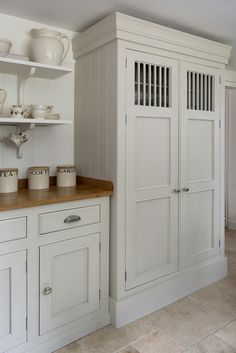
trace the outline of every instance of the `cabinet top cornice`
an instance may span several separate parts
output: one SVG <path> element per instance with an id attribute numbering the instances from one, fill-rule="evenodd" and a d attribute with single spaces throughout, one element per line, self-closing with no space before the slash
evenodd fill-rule
<path id="1" fill-rule="evenodd" d="M 110 15 L 81 33 L 73 39 L 73 45 L 75 57 L 81 56 L 115 39 L 120 39 L 147 45 L 154 47 L 173 51 L 181 54 L 194 56 L 205 59 L 214 61 L 223 64 L 227 64 L 231 51 L 231 46 L 214 41 L 170 28 L 124 14 L 119 12 L 115 12 Z"/>

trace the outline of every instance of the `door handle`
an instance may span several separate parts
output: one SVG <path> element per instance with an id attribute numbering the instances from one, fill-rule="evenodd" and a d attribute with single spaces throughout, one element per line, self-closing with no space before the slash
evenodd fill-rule
<path id="1" fill-rule="evenodd" d="M 46 295 L 50 295 L 52 292 L 52 288 L 50 287 L 45 287 L 43 290 L 43 294 Z"/>
<path id="2" fill-rule="evenodd" d="M 69 223 L 77 222 L 81 220 L 81 217 L 76 215 L 73 215 L 66 217 L 64 221 L 64 223 L 68 224 Z"/>
<path id="3" fill-rule="evenodd" d="M 181 189 L 178 187 L 177 186 L 174 190 L 175 193 L 180 193 Z"/>
<path id="4" fill-rule="evenodd" d="M 183 187 L 183 191 L 185 192 L 189 192 L 189 190 L 190 190 L 188 186 L 184 186 L 186 187 Z"/>

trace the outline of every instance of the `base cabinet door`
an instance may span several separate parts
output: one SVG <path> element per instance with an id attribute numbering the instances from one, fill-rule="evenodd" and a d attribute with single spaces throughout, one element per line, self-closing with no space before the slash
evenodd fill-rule
<path id="1" fill-rule="evenodd" d="M 0 351 L 1 353 L 12 349 L 17 346 L 26 342 L 26 251 L 20 251 L 0 256 Z"/>
<path id="2" fill-rule="evenodd" d="M 94 234 L 46 245 L 40 247 L 40 334 L 43 334 L 96 311 L 99 309 L 99 246 L 100 234 Z"/>

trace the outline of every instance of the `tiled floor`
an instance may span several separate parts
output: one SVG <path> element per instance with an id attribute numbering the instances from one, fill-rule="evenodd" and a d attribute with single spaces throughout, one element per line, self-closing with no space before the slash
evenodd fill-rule
<path id="1" fill-rule="evenodd" d="M 128 325 L 117 330 L 109 326 L 77 341 L 64 348 L 60 349 L 55 353 L 170 353 L 236 353 L 236 231 L 228 231 L 226 238 L 226 251 L 229 261 L 229 274 L 228 278 L 224 279 L 170 305 Z"/>

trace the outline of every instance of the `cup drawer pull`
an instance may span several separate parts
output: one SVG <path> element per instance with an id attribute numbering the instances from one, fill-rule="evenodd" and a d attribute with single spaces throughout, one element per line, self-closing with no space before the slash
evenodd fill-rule
<path id="1" fill-rule="evenodd" d="M 72 215 L 67 217 L 66 217 L 64 221 L 64 223 L 69 224 L 67 223 L 72 223 L 77 222 L 81 220 L 81 217 L 76 215 Z"/>

